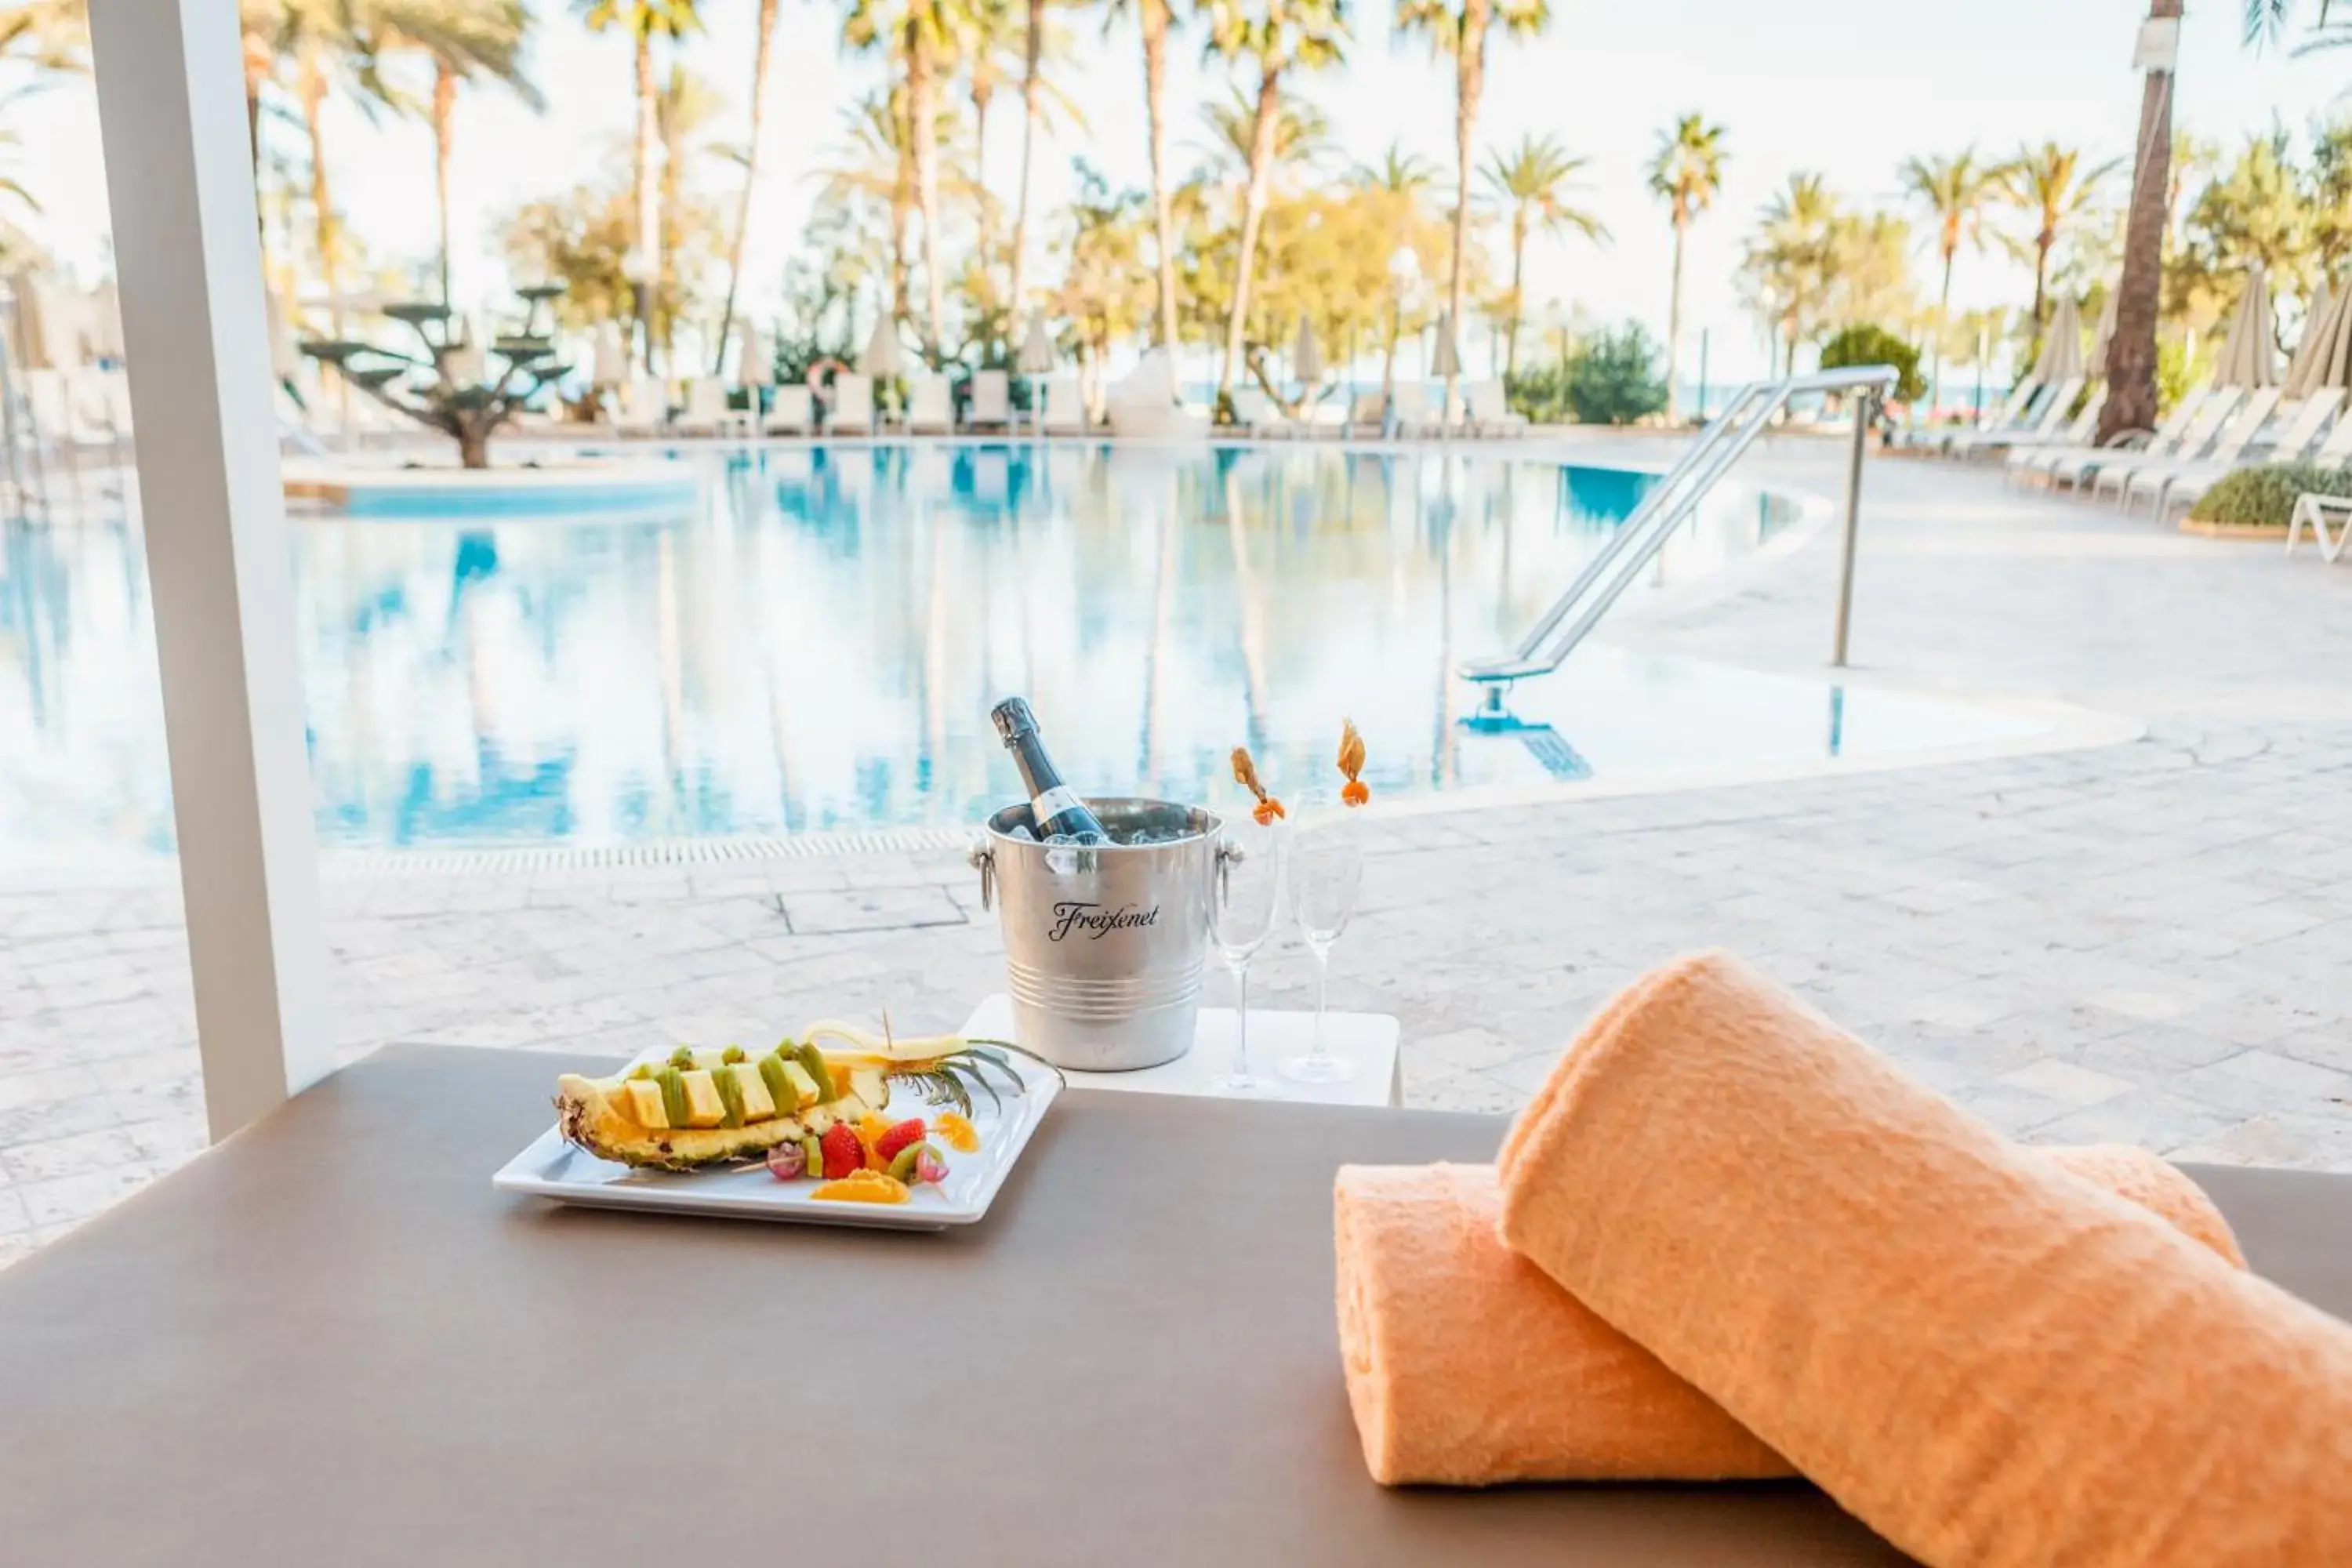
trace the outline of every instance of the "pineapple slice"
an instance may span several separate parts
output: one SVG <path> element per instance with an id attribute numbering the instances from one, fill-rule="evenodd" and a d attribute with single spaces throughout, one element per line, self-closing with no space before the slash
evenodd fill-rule
<path id="1" fill-rule="evenodd" d="M 681 1074 L 686 1101 L 685 1125 L 690 1128 L 714 1128 L 721 1125 L 726 1116 L 725 1106 L 709 1069 L 698 1068 Z"/>
<path id="2" fill-rule="evenodd" d="M 849 1087 L 852 1093 L 874 1112 L 878 1114 L 887 1109 L 889 1094 L 885 1073 L 879 1068 L 855 1068 L 849 1074 Z"/>
<path id="3" fill-rule="evenodd" d="M 786 1061 L 782 1064 L 782 1073 L 794 1090 L 796 1100 L 795 1109 L 803 1109 L 817 1104 L 823 1097 L 818 1083 L 799 1061 Z"/>
<path id="4" fill-rule="evenodd" d="M 732 1075 L 742 1107 L 741 1119 L 746 1124 L 771 1119 L 778 1113 L 778 1108 L 758 1068 L 748 1062 L 738 1062 L 722 1069 Z"/>
<path id="5" fill-rule="evenodd" d="M 665 1110 L 659 1085 L 651 1079 L 627 1079 L 621 1084 L 624 1099 L 622 1109 L 630 1120 L 642 1127 L 656 1130 L 667 1130 L 670 1124 Z"/>

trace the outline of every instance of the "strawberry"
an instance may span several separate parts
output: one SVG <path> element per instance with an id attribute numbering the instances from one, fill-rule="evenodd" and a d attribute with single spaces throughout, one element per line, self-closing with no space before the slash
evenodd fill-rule
<path id="1" fill-rule="evenodd" d="M 874 1153 L 886 1170 L 900 1152 L 922 1141 L 927 1135 L 926 1124 L 922 1119 L 911 1118 L 898 1122 L 889 1127 L 877 1141 Z"/>
<path id="2" fill-rule="evenodd" d="M 863 1168 L 866 1163 L 866 1152 L 853 1127 L 845 1122 L 837 1122 L 822 1137 L 821 1145 L 824 1161 L 823 1175 L 827 1179 L 838 1179 Z"/>

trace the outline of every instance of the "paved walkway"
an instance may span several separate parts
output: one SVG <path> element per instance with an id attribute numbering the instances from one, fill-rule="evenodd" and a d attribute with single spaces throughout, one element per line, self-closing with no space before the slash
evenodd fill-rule
<path id="1" fill-rule="evenodd" d="M 2195 541 L 2072 502 L 2008 495 L 1990 475 L 1894 460 L 1873 465 L 1854 635 L 1857 679 L 2063 700 L 2144 720 L 2147 739 L 2095 750 L 1807 780 L 1404 817 L 1381 826 L 1360 920 L 1339 949 L 1333 1004 L 1400 1014 L 1412 1103 L 1499 1110 L 1519 1103 L 1589 1007 L 1650 963 L 1699 944 L 1735 948 L 2002 1127 L 2039 1141 L 2128 1139 L 2195 1158 L 2352 1170 L 2352 572 L 2280 558 L 2277 547 Z M 950 1027 L 1001 977 L 998 938 L 959 855 L 929 853 L 527 876 L 331 880 L 327 900 L 343 1037 L 353 1055 L 393 1038 L 618 1054 L 656 1035 L 717 1037 L 887 1006 L 903 1029 Z M 0 1261 L 21 1254 L 189 1156 L 203 1141 L 191 1006 L 175 889 L 0 892 Z M 1828 640 L 1835 539 L 1827 533 L 1612 624 L 1612 640 L 1767 668 L 1819 671 Z M 1759 476 L 1827 493 L 1837 481 L 1833 447 L 1793 439 L 1750 459 Z M 1308 971 L 1293 949 L 1274 953 L 1264 971 L 1272 1002 L 1303 1005 Z M 1579 455 L 1658 454 L 1640 442 L 1593 441 Z"/>

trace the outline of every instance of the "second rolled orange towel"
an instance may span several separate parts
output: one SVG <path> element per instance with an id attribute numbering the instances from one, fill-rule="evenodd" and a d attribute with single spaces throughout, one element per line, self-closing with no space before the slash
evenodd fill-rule
<path id="1" fill-rule="evenodd" d="M 1499 1197 L 1493 1166 L 1341 1167 L 1334 1188 L 1339 1331 L 1348 1394 L 1372 1477 L 1384 1484 L 1490 1485 L 1531 1480 L 1705 1480 L 1788 1477 L 1791 1466 L 1719 1406 L 1503 1245 L 1497 1231 Z M 2226 1223 L 2196 1184 L 2152 1154 L 2132 1147 L 2104 1146 L 2049 1151 L 2048 1158 L 2077 1178 L 2132 1200 L 2232 1262 L 2242 1262 Z"/>
<path id="2" fill-rule="evenodd" d="M 1587 1028 L 1514 1126 L 1497 1157 L 1503 1240 L 1717 1403 L 1879 1534 L 1935 1568 L 2283 1568 L 2352 1559 L 2352 1329 L 2005 1141 L 1736 961 L 1711 953 L 1675 963 L 1640 983 Z"/>

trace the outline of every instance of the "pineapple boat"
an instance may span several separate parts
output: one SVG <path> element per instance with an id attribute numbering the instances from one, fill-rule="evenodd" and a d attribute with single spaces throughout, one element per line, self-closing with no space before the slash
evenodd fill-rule
<path id="1" fill-rule="evenodd" d="M 664 1061 L 642 1063 L 611 1079 L 562 1074 L 555 1102 L 561 1136 L 600 1158 L 637 1167 L 678 1171 L 760 1159 L 786 1142 L 814 1142 L 835 1124 L 880 1115 L 889 1104 L 894 1083 L 918 1093 L 931 1106 L 951 1105 L 970 1116 L 975 1090 L 992 1102 L 1002 1102 L 992 1071 L 1019 1095 L 1026 1086 L 1004 1053 L 1020 1049 L 1007 1042 L 945 1036 L 899 1041 L 826 1019 L 755 1058 L 738 1046 L 720 1050 L 680 1048 Z M 828 1052 L 817 1047 L 818 1038 L 840 1039 L 845 1047 Z"/>

